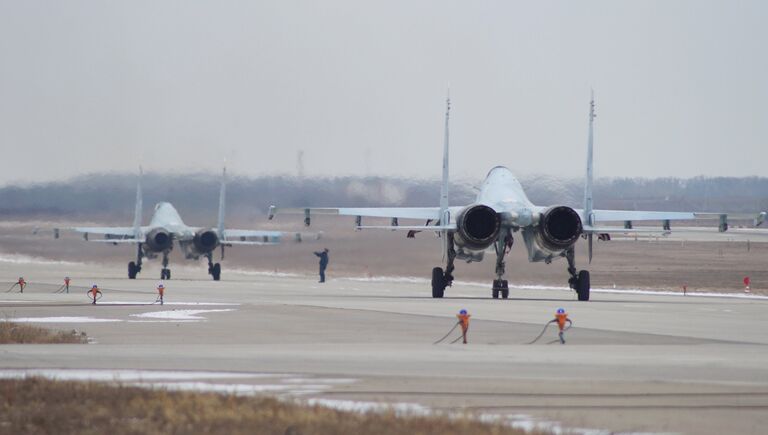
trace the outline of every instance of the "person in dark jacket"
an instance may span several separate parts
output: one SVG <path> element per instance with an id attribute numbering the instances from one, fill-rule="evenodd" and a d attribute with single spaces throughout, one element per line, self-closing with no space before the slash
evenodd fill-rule
<path id="1" fill-rule="evenodd" d="M 328 253 L 330 249 L 326 248 L 322 251 L 314 252 L 315 255 L 320 258 L 319 263 L 319 269 L 320 283 L 325 283 L 325 271 L 327 267 L 329 260 Z"/>

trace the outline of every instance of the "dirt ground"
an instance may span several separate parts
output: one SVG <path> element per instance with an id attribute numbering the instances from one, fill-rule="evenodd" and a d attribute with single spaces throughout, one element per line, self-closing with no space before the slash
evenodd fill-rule
<path id="1" fill-rule="evenodd" d="M 240 269 L 309 275 L 317 273 L 317 259 L 311 252 L 327 247 L 331 250 L 328 276 L 393 277 L 416 277 L 429 279 L 431 268 L 442 264 L 440 242 L 433 233 L 419 233 L 415 239 L 407 239 L 404 231 L 374 230 L 354 231 L 354 218 L 313 217 L 313 226 L 307 230 L 296 217 L 281 218 L 277 223 L 264 220 L 237 223 L 238 228 L 268 229 L 305 232 L 302 243 L 297 243 L 288 236 L 282 244 L 270 246 L 239 246 L 226 248 L 226 257 L 222 264 L 224 280 L 228 269 Z M 744 292 L 743 277 L 750 276 L 752 283 L 752 293 L 768 294 L 768 243 L 671 241 L 642 238 L 638 240 L 595 241 L 595 256 L 590 266 L 586 260 L 586 244 L 582 239 L 577 246 L 577 267 L 590 270 L 593 287 L 639 289 L 649 288 L 681 291 L 684 284 L 689 291 Z M 0 226 L 0 255 L 23 255 L 64 261 L 123 263 L 136 259 L 133 246 L 84 242 L 78 233 L 63 231 L 57 241 L 49 230 L 54 226 L 63 228 L 76 223 L 58 222 L 2 222 Z M 507 277 L 511 284 L 566 286 L 568 277 L 564 258 L 549 264 L 528 262 L 521 236 L 517 236 L 515 245 L 507 260 Z M 494 253 L 488 252 L 484 261 L 477 263 L 457 263 L 455 275 L 458 281 L 492 282 L 494 267 Z M 171 269 L 180 265 L 196 265 L 194 260 L 186 260 L 177 249 L 171 255 Z M 144 274 L 152 273 L 159 262 L 152 259 Z M 323 236 L 317 241 L 310 232 L 321 232 Z M 183 278 L 181 270 L 173 278 Z M 199 266 L 205 268 L 204 260 L 200 259 Z M 99 225 L 122 225 L 100 222 Z M 35 228 L 43 229 L 34 235 Z"/>

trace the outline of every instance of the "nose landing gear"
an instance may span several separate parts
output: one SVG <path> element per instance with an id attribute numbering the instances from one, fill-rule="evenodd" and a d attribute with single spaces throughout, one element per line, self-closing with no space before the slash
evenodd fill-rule
<path id="1" fill-rule="evenodd" d="M 169 261 L 168 260 L 168 252 L 166 251 L 167 252 L 163 252 L 163 259 L 162 261 L 163 267 L 161 271 L 161 280 L 170 280 L 171 278 L 171 271 L 167 267 Z"/>

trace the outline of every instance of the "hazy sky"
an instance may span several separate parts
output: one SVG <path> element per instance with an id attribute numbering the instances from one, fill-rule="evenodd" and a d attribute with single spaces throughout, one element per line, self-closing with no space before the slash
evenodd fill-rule
<path id="1" fill-rule="evenodd" d="M 3 158 L 0 184 L 60 179 L 85 172 L 132 171 L 141 163 L 150 171 L 218 170 L 226 158 L 232 172 L 243 175 L 297 173 L 297 150 L 303 150 L 306 175 L 370 174 L 439 177 L 445 93 L 449 83 L 453 104 L 451 129 L 452 175 L 479 180 L 493 166 L 502 164 L 521 174 L 583 175 L 590 86 L 597 96 L 596 176 L 764 175 L 768 154 L 768 1 L 384 1 L 31 1 L 0 0 L 0 146 Z"/>

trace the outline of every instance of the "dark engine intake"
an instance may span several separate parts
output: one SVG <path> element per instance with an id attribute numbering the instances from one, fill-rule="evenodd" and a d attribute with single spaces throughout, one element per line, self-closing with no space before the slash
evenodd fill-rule
<path id="1" fill-rule="evenodd" d="M 461 212 L 457 219 L 457 231 L 455 234 L 454 239 L 457 245 L 472 250 L 482 250 L 488 247 L 497 239 L 500 229 L 501 220 L 499 214 L 490 207 L 483 205 L 474 205 L 468 207 Z"/>
<path id="2" fill-rule="evenodd" d="M 538 234 L 541 243 L 543 247 L 553 251 L 564 250 L 575 244 L 581 234 L 583 229 L 581 220 L 579 214 L 572 208 L 565 206 L 554 206 L 544 211 L 541 215 Z"/>
<path id="3" fill-rule="evenodd" d="M 155 252 L 162 252 L 168 250 L 172 248 L 172 238 L 170 234 L 166 231 L 162 229 L 153 229 L 146 237 L 146 243 L 151 250 Z"/>
<path id="4" fill-rule="evenodd" d="M 201 230 L 196 233 L 193 239 L 193 243 L 196 251 L 200 253 L 206 253 L 210 252 L 216 248 L 219 244 L 219 239 L 216 233 L 212 230 L 208 229 L 209 230 Z"/>

